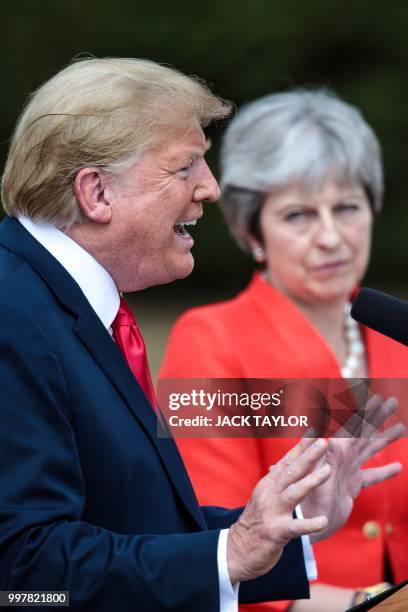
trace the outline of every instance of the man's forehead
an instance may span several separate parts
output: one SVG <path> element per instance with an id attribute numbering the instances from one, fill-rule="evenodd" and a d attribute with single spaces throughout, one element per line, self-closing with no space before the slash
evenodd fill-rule
<path id="1" fill-rule="evenodd" d="M 201 129 L 188 132 L 176 135 L 163 146 L 163 151 L 170 160 L 179 158 L 180 157 L 198 155 L 203 155 L 208 151 L 211 146 L 211 140 L 207 138 Z"/>

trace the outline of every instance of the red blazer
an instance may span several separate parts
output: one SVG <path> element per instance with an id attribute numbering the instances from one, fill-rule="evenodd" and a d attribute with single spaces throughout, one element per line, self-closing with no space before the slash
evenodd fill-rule
<path id="1" fill-rule="evenodd" d="M 247 288 L 232 300 L 190 310 L 179 319 L 172 331 L 160 373 L 160 377 L 334 378 L 341 377 L 339 365 L 329 346 L 293 303 L 256 274 Z M 395 579 L 399 582 L 408 577 L 408 470 L 406 466 L 398 477 L 362 492 L 356 501 L 352 515 L 343 529 L 328 540 L 314 545 L 320 581 L 328 584 L 356 588 L 382 581 L 384 556 L 387 550 Z M 215 504 L 233 506 L 245 504 L 255 484 L 266 472 L 269 465 L 275 463 L 294 443 L 294 439 L 179 439 L 178 443 L 201 504 Z M 363 332 L 367 354 L 369 374 L 372 378 L 408 378 L 408 349 L 380 334 L 365 328 Z M 398 460 L 408 465 L 408 441 L 403 439 L 381 453 L 369 465 Z M 260 604 L 256 609 L 271 610 L 286 609 L 287 603 Z"/>

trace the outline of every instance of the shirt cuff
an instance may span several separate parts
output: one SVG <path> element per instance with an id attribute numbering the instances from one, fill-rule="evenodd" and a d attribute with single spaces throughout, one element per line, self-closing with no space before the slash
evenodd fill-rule
<path id="1" fill-rule="evenodd" d="M 304 560 L 306 569 L 307 577 L 309 581 L 316 580 L 318 575 L 317 571 L 317 567 L 309 535 L 302 535 L 301 538 L 302 543 Z M 295 514 L 298 519 L 304 519 L 300 504 L 295 508 Z"/>
<path id="2" fill-rule="evenodd" d="M 217 556 L 220 602 L 220 612 L 238 612 L 238 597 L 239 583 L 232 585 L 229 576 L 227 558 L 227 544 L 229 529 L 221 529 L 219 536 L 217 554 Z"/>

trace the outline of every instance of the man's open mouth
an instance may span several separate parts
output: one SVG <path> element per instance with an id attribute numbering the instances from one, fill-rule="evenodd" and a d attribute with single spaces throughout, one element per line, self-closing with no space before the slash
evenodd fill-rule
<path id="1" fill-rule="evenodd" d="M 173 230 L 178 236 L 183 237 L 190 237 L 190 235 L 185 228 L 185 226 L 190 225 L 194 225 L 197 223 L 197 219 L 195 219 L 190 221 L 186 221 L 176 224 L 173 226 Z"/>

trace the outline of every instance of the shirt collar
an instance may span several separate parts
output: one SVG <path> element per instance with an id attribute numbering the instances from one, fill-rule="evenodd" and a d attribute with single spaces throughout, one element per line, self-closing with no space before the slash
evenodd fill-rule
<path id="1" fill-rule="evenodd" d="M 42 222 L 36 222 L 24 216 L 19 216 L 18 220 L 24 227 L 46 250 L 50 252 L 72 277 L 79 286 L 90 304 L 105 327 L 109 329 L 119 309 L 120 299 L 119 293 L 112 278 L 105 268 L 100 265 L 98 261 L 77 243 L 50 223 Z"/>

